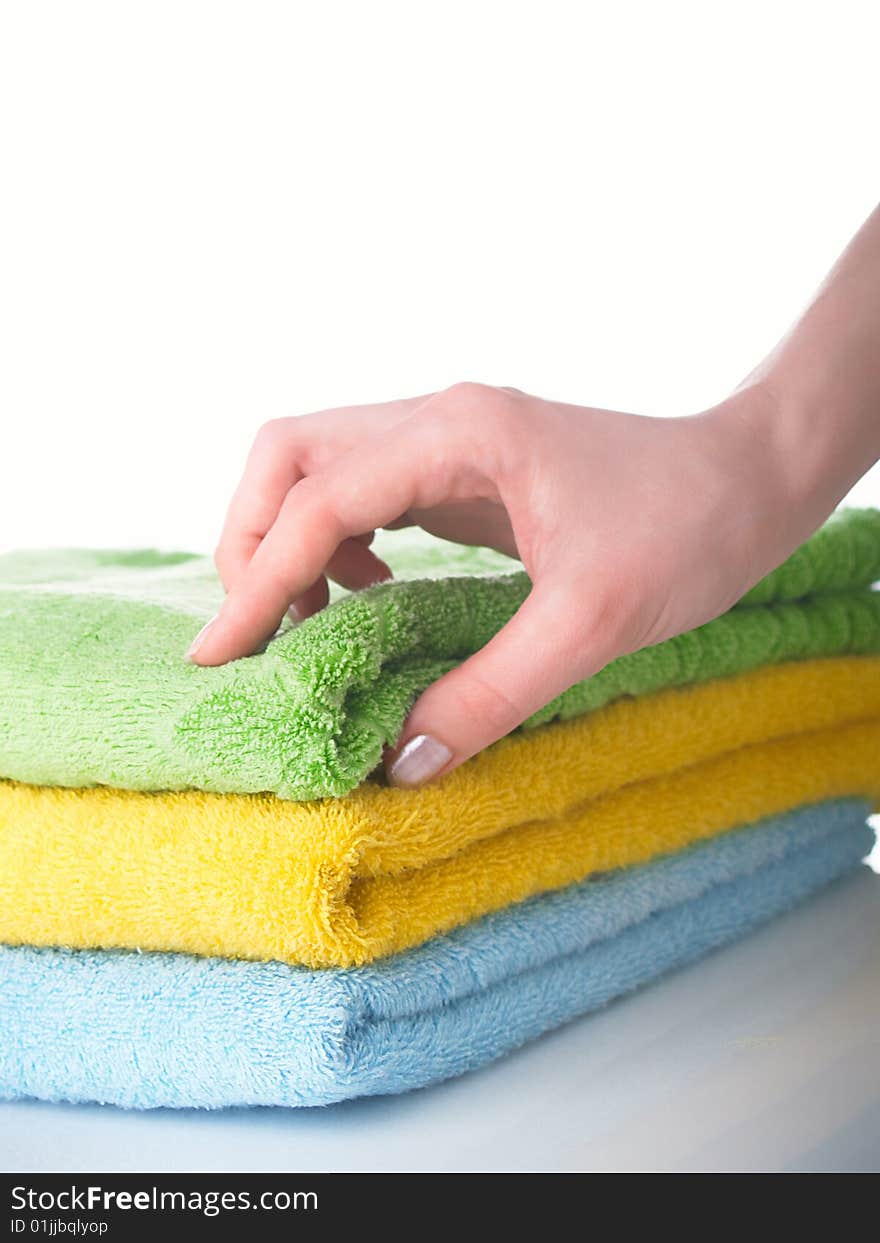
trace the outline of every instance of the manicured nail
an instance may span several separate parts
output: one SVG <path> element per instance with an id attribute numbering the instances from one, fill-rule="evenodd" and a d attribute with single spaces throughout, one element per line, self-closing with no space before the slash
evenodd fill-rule
<path id="1" fill-rule="evenodd" d="M 209 630 L 217 619 L 217 614 L 202 627 L 194 639 L 186 653 L 186 659 L 190 661 L 202 645 L 206 637 Z"/>
<path id="2" fill-rule="evenodd" d="M 409 740 L 400 751 L 389 770 L 389 779 L 393 785 L 405 787 L 417 786 L 429 780 L 445 767 L 452 757 L 452 750 L 434 737 L 427 735 L 417 735 Z"/>

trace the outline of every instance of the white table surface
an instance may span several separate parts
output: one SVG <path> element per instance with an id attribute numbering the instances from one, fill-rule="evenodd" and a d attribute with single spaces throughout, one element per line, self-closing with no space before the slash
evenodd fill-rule
<path id="1" fill-rule="evenodd" d="M 538 1041 L 490 1067 L 449 1083 L 396 1098 L 362 1100 L 322 1109 L 131 1113 L 108 1107 L 59 1106 L 32 1102 L 0 1105 L 0 1169 L 9 1172 L 64 1171 L 366 1171 L 835 1170 L 879 1171 L 880 1163 L 880 878 L 865 869 L 747 939 Z"/>

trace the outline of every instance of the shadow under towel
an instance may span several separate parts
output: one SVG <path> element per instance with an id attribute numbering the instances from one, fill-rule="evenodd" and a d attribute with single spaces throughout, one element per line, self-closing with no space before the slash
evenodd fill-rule
<path id="1" fill-rule="evenodd" d="M 272 792 L 288 800 L 340 796 L 355 788 L 379 763 L 384 745 L 396 739 L 409 707 L 424 688 L 486 643 L 510 619 L 531 588 L 526 574 L 498 554 L 399 533 L 379 541 L 400 580 L 343 597 L 309 620 L 286 628 L 261 653 L 215 669 L 188 665 L 183 655 L 200 626 L 215 612 L 223 595 L 209 559 L 182 553 L 83 551 L 14 554 L 0 558 L 0 776 L 30 783 L 76 787 L 103 785 L 142 790 L 198 789 L 223 793 Z M 880 596 L 868 589 L 880 575 L 880 511 L 842 510 L 727 614 L 685 635 L 622 657 L 543 708 L 526 725 L 569 719 L 623 698 L 724 677 L 780 661 L 880 651 Z"/>
<path id="2" fill-rule="evenodd" d="M 873 843 L 865 804 L 849 800 L 809 807 L 673 855 L 515 906 L 380 964 L 348 971 L 320 970 L 171 954 L 14 948 L 0 948 L 0 1097 L 105 1102 L 134 1108 L 254 1105 L 318 1105 L 367 1094 L 400 1092 L 460 1074 L 746 933 L 841 875 L 854 871 Z"/>

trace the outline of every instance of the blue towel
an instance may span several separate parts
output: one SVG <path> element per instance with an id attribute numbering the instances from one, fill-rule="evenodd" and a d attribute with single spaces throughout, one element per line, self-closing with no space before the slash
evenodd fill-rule
<path id="1" fill-rule="evenodd" d="M 872 845 L 865 802 L 846 800 L 809 807 L 723 836 L 680 853 L 514 906 L 401 955 L 356 970 L 311 970 L 283 965 L 153 953 L 21 948 L 0 948 L 0 1097 L 107 1102 L 130 1107 L 323 1104 L 359 1095 L 405 1091 L 470 1070 L 739 936 L 857 866 Z"/>

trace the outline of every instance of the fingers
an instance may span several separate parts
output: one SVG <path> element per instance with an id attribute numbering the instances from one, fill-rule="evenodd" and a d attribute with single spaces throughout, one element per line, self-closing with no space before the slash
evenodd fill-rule
<path id="1" fill-rule="evenodd" d="M 232 498 L 215 555 L 215 563 L 227 591 L 246 569 L 261 541 L 275 521 L 288 491 L 306 475 L 319 469 L 372 436 L 405 420 L 430 399 L 430 394 L 368 406 L 349 407 L 297 418 L 284 418 L 268 422 L 258 432 L 251 449 L 243 476 Z M 371 537 L 357 534 L 367 542 Z"/>
<path id="2" fill-rule="evenodd" d="M 597 671 L 617 654 L 614 626 L 604 625 L 599 611 L 592 619 L 577 617 L 572 607 L 573 592 L 567 583 L 536 587 L 509 623 L 479 652 L 431 686 L 414 705 L 398 744 L 385 760 L 392 785 L 417 786 L 447 772 L 508 733 L 575 682 Z"/>
<path id="3" fill-rule="evenodd" d="M 383 561 L 364 543 L 357 537 L 344 540 L 330 559 L 326 569 L 327 576 L 340 585 L 352 591 L 359 590 L 391 578 L 392 573 L 388 565 Z"/>
<path id="4" fill-rule="evenodd" d="M 285 496 L 276 520 L 231 588 L 217 618 L 200 636 L 188 655 L 198 664 L 217 665 L 257 650 L 274 632 L 290 603 L 300 598 L 323 574 L 344 541 L 392 522 L 410 508 L 439 504 L 458 488 L 465 487 L 473 472 L 473 446 L 456 429 L 435 419 L 412 418 L 331 463 L 326 469 L 300 480 Z M 387 576 L 387 568 L 362 544 L 358 563 L 349 549 L 342 558 L 342 572 L 353 581 Z"/>
<path id="5" fill-rule="evenodd" d="M 215 556 L 215 564 L 227 591 L 245 570 L 262 539 L 273 523 L 288 491 L 303 475 L 298 466 L 294 434 L 279 421 L 266 424 L 258 433 L 249 454 L 244 473 L 230 503 Z"/>
<path id="6" fill-rule="evenodd" d="M 349 590 L 360 590 L 391 578 L 392 573 L 389 567 L 371 551 L 365 542 L 372 537 L 372 532 L 367 535 L 344 540 L 329 561 L 324 575 L 300 597 L 293 601 L 288 610 L 295 620 L 302 620 L 316 613 L 329 602 L 328 577 Z"/>
<path id="7" fill-rule="evenodd" d="M 288 613 L 293 621 L 302 621 L 323 609 L 329 603 L 329 586 L 326 576 L 321 575 L 318 580 L 303 592 L 288 608 Z"/>

